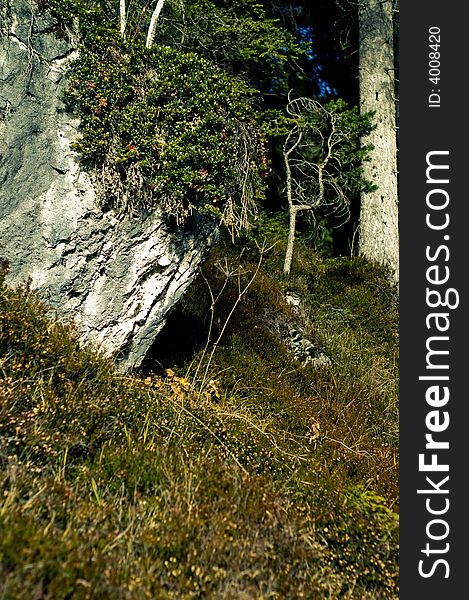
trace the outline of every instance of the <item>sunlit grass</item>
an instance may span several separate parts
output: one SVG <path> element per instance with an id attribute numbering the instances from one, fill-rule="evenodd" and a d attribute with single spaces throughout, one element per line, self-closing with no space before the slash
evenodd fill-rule
<path id="1" fill-rule="evenodd" d="M 124 376 L 115 372 L 110 362 L 79 346 L 73 330 L 48 319 L 36 299 L 25 290 L 0 289 L 0 589 L 2 598 L 270 598 L 397 598 L 397 337 L 397 313 L 394 296 L 382 272 L 359 261 L 324 261 L 300 248 L 291 279 L 272 278 L 282 254 L 272 250 L 229 323 L 214 354 L 203 352 L 210 318 L 210 293 L 225 281 L 214 265 L 218 256 L 235 252 L 220 246 L 204 271 L 206 280 L 196 282 L 175 317 L 189 319 L 197 334 L 178 357 L 176 342 L 164 365 L 165 339 L 178 340 L 170 321 L 160 343 L 159 364 L 149 362 L 141 372 Z M 264 309 L 289 314 L 282 295 L 288 287 L 304 297 L 306 325 L 331 358 L 331 366 L 323 369 L 301 368 L 283 345 L 263 324 Z M 221 330 L 237 296 L 236 281 L 230 280 L 214 311 L 213 334 Z M 241 260 L 247 278 L 256 265 L 255 249 Z M 208 376 L 204 382 L 196 376 L 210 357 Z"/>

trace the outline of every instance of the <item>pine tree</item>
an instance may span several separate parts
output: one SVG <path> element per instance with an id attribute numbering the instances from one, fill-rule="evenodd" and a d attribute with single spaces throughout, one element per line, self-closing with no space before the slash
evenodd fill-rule
<path id="1" fill-rule="evenodd" d="M 396 106 L 393 19 L 393 0 L 362 0 L 358 8 L 359 30 L 359 59 L 360 105 L 362 112 L 373 111 L 376 127 L 363 141 L 374 146 L 370 160 L 363 165 L 365 178 L 374 182 L 378 188 L 374 191 L 362 194 L 361 204 L 359 252 L 362 256 L 390 267 L 396 282 L 399 278 L 398 194 L 397 178 Z"/>

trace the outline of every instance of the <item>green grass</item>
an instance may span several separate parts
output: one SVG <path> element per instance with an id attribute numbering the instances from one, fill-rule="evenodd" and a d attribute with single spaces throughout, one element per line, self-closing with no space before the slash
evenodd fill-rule
<path id="1" fill-rule="evenodd" d="M 398 597 L 398 533 L 397 300 L 384 271 L 358 259 L 323 259 L 299 244 L 291 278 L 281 277 L 282 249 L 276 246 L 267 253 L 253 283 L 239 301 L 212 355 L 213 346 L 239 296 L 238 284 L 247 284 L 259 258 L 256 248 L 248 244 L 240 260 L 234 247 L 220 244 L 157 341 L 152 355 L 140 372 L 124 376 L 116 372 L 110 362 L 79 346 L 74 330 L 50 319 L 31 292 L 0 287 L 0 596 L 6 599 L 39 598 L 180 599 L 199 598 L 228 599 L 321 598 L 393 599 Z M 266 325 L 266 314 L 295 318 L 283 298 L 287 289 L 301 294 L 305 308 L 301 323 L 332 359 L 330 368 L 302 368 Z M 214 307 L 211 342 L 204 352 L 211 315 L 211 293 L 215 296 L 224 288 Z M 236 274 L 227 279 L 216 265 L 226 257 Z"/>

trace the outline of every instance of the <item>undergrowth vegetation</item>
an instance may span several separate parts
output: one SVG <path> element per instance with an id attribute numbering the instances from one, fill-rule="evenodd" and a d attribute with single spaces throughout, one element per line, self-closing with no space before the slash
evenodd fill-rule
<path id="1" fill-rule="evenodd" d="M 73 41 L 79 40 L 79 54 L 72 62 L 68 75 L 69 85 L 64 96 L 67 108 L 80 119 L 81 135 L 72 145 L 93 173 L 103 207 L 137 211 L 160 207 L 180 224 L 194 211 L 212 213 L 235 234 L 247 227 L 256 215 L 259 201 L 265 196 L 267 170 L 266 139 L 258 120 L 259 91 L 244 77 L 235 77 L 213 60 L 214 52 L 206 48 L 202 54 L 191 30 L 183 35 L 196 44 L 194 48 L 176 42 L 165 26 L 157 32 L 156 43 L 150 48 L 145 45 L 145 32 L 152 10 L 148 2 L 138 0 L 130 4 L 125 37 L 118 30 L 118 3 L 110 3 L 105 0 L 40 0 L 41 11 L 55 18 L 57 34 Z M 255 43 L 253 31 L 247 38 L 243 56 L 249 62 L 257 48 L 267 40 L 271 57 L 264 62 L 284 62 L 285 47 L 294 41 L 271 20 L 263 21 L 264 13 L 255 2 L 243 3 L 251 16 L 248 20 L 263 37 Z M 197 3 L 187 8 L 195 11 L 190 20 L 209 14 L 212 7 Z M 175 13 L 170 21 L 177 31 L 179 16 Z"/>
<path id="2" fill-rule="evenodd" d="M 264 598 L 397 598 L 398 541 L 397 324 L 396 292 L 390 288 L 384 271 L 359 259 L 325 259 L 298 245 L 292 278 L 278 279 L 284 250 L 276 245 L 265 252 L 255 279 L 240 296 L 260 262 L 255 244 L 246 242 L 242 254 L 228 244 L 219 246 L 160 336 L 145 367 L 138 373 L 122 375 L 108 361 L 79 346 L 74 330 L 52 319 L 27 289 L 12 290 L 1 284 L 0 299 L 0 585 L 1 598 L 162 598 Z M 280 316 L 302 324 L 306 333 L 331 359 L 330 365 L 319 368 L 299 364 L 270 326 Z M 285 301 L 286 291 L 302 297 L 301 313 L 295 313 Z"/>

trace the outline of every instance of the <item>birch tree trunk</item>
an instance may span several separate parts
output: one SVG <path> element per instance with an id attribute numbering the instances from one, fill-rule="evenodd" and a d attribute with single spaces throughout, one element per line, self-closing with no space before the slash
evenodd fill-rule
<path id="1" fill-rule="evenodd" d="M 151 48 L 153 44 L 155 36 L 157 22 L 161 11 L 164 5 L 165 0 L 158 0 L 155 8 L 152 14 L 146 40 L 146 47 Z"/>
<path id="2" fill-rule="evenodd" d="M 120 0 L 120 5 L 119 3 L 120 8 L 119 13 L 120 29 L 120 33 L 122 37 L 125 37 L 126 19 L 127 15 L 126 14 L 126 4 L 125 0 Z"/>
<path id="3" fill-rule="evenodd" d="M 284 263 L 283 271 L 285 275 L 289 275 L 291 270 L 296 229 L 296 222 L 297 212 L 296 207 L 290 205 L 289 212 L 289 232 L 286 251 Z"/>
<path id="4" fill-rule="evenodd" d="M 362 112 L 375 111 L 374 120 L 378 127 L 362 141 L 375 147 L 370 156 L 371 160 L 364 162 L 364 177 L 379 186 L 376 191 L 362 194 L 361 202 L 359 254 L 369 259 L 390 267 L 397 283 L 399 278 L 398 192 L 397 185 L 397 155 L 395 86 L 392 0 L 361 0 L 358 8 L 359 24 L 360 107 Z"/>

